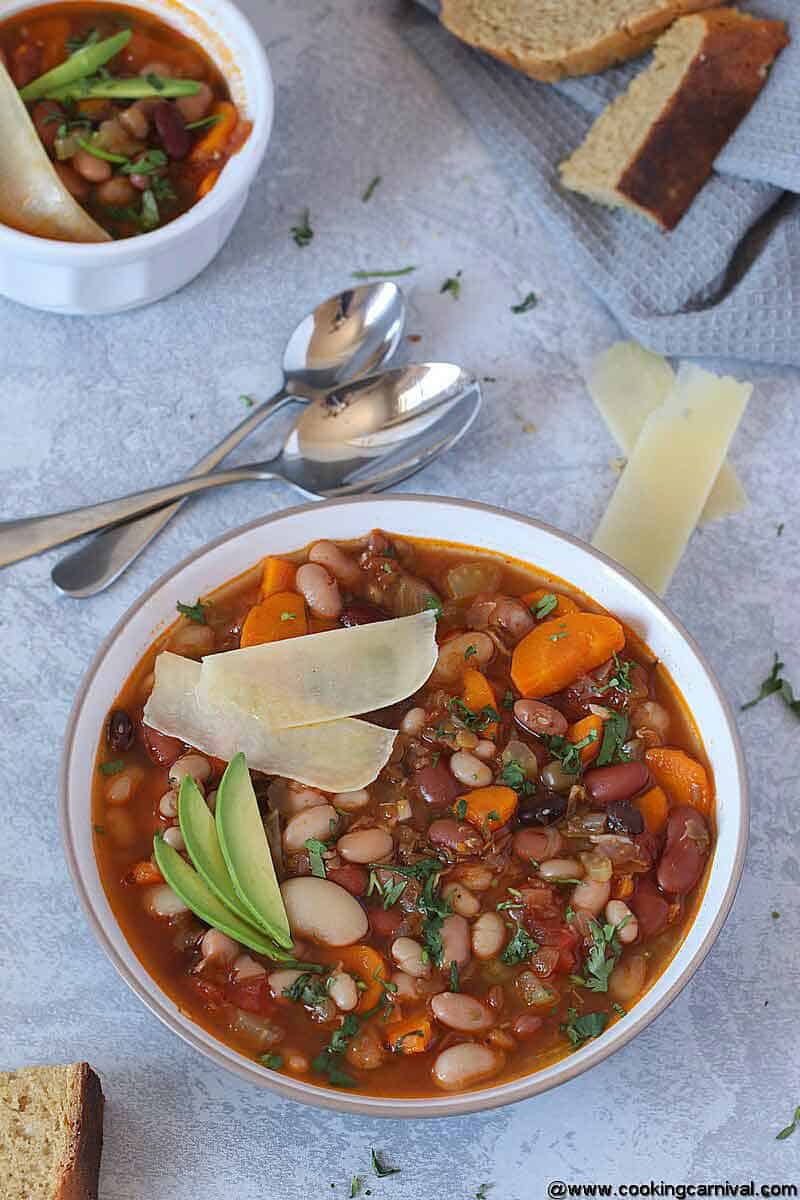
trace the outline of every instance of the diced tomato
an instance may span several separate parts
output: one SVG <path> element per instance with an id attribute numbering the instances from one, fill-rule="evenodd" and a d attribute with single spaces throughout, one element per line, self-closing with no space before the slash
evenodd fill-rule
<path id="1" fill-rule="evenodd" d="M 239 979 L 229 980 L 224 989 L 225 998 L 228 1002 L 246 1011 L 265 1015 L 274 1010 L 274 1004 L 269 992 L 266 973 L 255 976 L 249 976 Z"/>
<path id="2" fill-rule="evenodd" d="M 191 986 L 205 1004 L 210 1011 L 216 1011 L 226 1005 L 225 990 L 220 984 L 212 982 L 199 976 L 191 976 L 189 981 Z"/>

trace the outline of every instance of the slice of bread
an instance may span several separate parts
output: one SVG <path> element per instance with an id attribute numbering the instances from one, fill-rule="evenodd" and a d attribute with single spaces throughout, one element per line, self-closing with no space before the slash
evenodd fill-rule
<path id="1" fill-rule="evenodd" d="M 552 82 L 567 76 L 579 76 L 601 71 L 616 63 L 642 54 L 675 19 L 685 14 L 718 6 L 723 0 L 441 0 L 441 22 L 456 36 L 538 80 Z"/>
<path id="2" fill-rule="evenodd" d="M 68 1065 L 25 1068 L 10 1072 L 0 1072 L 0 1194 L 3 1200 L 97 1200 L 99 1168 L 102 1144 L 103 1096 L 99 1079 L 86 1062 Z"/>
<path id="3" fill-rule="evenodd" d="M 766 80 L 771 62 L 789 40 L 784 22 L 758 19 L 731 9 L 718 9 L 679 19 L 657 43 L 654 60 L 598 118 L 580 147 L 559 167 L 564 185 L 605 205 L 634 209 L 669 231 L 676 226 L 711 173 L 716 156 L 752 106 Z"/>

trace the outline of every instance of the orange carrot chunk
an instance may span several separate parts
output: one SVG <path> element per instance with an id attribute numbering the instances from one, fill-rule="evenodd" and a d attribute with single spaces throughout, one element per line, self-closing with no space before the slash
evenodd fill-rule
<path id="1" fill-rule="evenodd" d="M 308 632 L 308 626 L 303 598 L 296 593 L 286 592 L 278 592 L 251 608 L 243 624 L 240 642 L 241 648 L 287 639 L 303 635 Z"/>
<path id="2" fill-rule="evenodd" d="M 688 804 L 696 808 L 706 816 L 710 815 L 712 804 L 712 788 L 706 769 L 682 750 L 665 747 L 652 747 L 645 752 L 645 760 L 656 782 L 675 804 Z"/>
<path id="3" fill-rule="evenodd" d="M 390 969 L 384 956 L 368 944 L 356 944 L 324 951 L 321 957 L 333 964 L 341 963 L 343 969 L 356 978 L 358 982 L 364 985 L 356 1012 L 363 1013 L 375 1008 L 381 1001 L 384 990 L 384 985 L 390 978 Z"/>
<path id="4" fill-rule="evenodd" d="M 219 157 L 225 149 L 229 138 L 233 132 L 238 121 L 238 112 L 235 106 L 229 101 L 219 101 L 212 106 L 211 115 L 220 118 L 215 124 L 211 125 L 206 133 L 196 142 L 189 155 L 190 161 L 199 162 Z"/>
<path id="5" fill-rule="evenodd" d="M 388 1024 L 385 1030 L 387 1044 L 393 1052 L 403 1054 L 415 1054 L 425 1052 L 431 1044 L 433 1035 L 431 1021 L 423 1015 L 416 1017 L 411 1017 Z"/>
<path id="6" fill-rule="evenodd" d="M 496 709 L 497 700 L 492 686 L 484 675 L 478 669 L 467 667 L 464 672 L 463 679 L 463 699 L 466 706 L 476 713 L 481 713 L 484 708 Z M 491 722 L 481 731 L 487 738 L 495 738 L 497 731 L 497 722 Z"/>
<path id="7" fill-rule="evenodd" d="M 262 602 L 275 593 L 294 590 L 296 571 L 295 564 L 280 558 L 271 556 L 264 559 L 259 595 Z"/>
<path id="8" fill-rule="evenodd" d="M 542 622 L 523 638 L 514 650 L 511 668 L 512 680 L 524 698 L 540 698 L 561 691 L 587 672 L 601 665 L 622 649 L 625 642 L 625 635 L 622 625 L 612 617 L 584 612 L 576 612 Z"/>
<path id="9" fill-rule="evenodd" d="M 197 188 L 197 199 L 201 199 L 211 191 L 215 184 L 220 174 L 220 169 L 211 169 L 203 178 Z"/>
<path id="10" fill-rule="evenodd" d="M 639 810 L 644 821 L 645 829 L 648 833 L 657 834 L 661 832 L 666 824 L 669 808 L 669 803 L 666 795 L 661 787 L 655 786 L 640 796 L 633 798 L 633 803 Z"/>
<path id="11" fill-rule="evenodd" d="M 573 745 L 583 742 L 588 738 L 593 738 L 582 746 L 579 752 L 581 763 L 585 766 L 592 762 L 598 755 L 601 747 L 603 735 L 603 721 L 600 716 L 592 714 L 582 719 L 570 726 L 567 732 L 567 738 Z"/>
<path id="12" fill-rule="evenodd" d="M 455 811 L 458 816 L 463 812 L 466 820 L 483 831 L 491 832 L 509 822 L 516 811 L 518 803 L 517 793 L 511 787 L 499 786 L 489 786 L 476 789 L 459 797 L 455 804 Z"/>

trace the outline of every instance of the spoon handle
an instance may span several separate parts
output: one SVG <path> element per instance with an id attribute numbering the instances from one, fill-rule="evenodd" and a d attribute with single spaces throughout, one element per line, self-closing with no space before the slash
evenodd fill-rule
<path id="1" fill-rule="evenodd" d="M 270 479 L 280 477 L 268 469 L 269 464 L 242 466 L 201 476 L 195 476 L 94 505 L 58 513 L 0 522 L 0 568 L 117 522 L 127 521 L 195 493 L 241 481 Z"/>
<path id="2" fill-rule="evenodd" d="M 137 518 L 106 528 L 57 563 L 51 573 L 52 580 L 61 591 L 76 598 L 84 598 L 99 593 L 116 580 L 160 532 L 185 502 L 184 498 L 167 506 Z M 206 473 L 216 467 L 231 451 L 263 422 L 295 397 L 283 388 L 269 399 L 251 410 L 239 424 L 193 466 L 188 473 L 189 477 Z"/>

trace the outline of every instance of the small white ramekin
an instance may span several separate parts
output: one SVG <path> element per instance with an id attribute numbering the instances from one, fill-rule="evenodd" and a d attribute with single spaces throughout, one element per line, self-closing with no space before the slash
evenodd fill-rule
<path id="1" fill-rule="evenodd" d="M 265 51 L 251 24 L 230 0 L 132 0 L 133 6 L 155 14 L 200 44 L 222 71 L 235 102 L 254 126 L 241 151 L 229 160 L 212 190 L 186 213 L 161 229 L 120 241 L 98 244 L 76 244 L 30 236 L 0 224 L 0 294 L 35 309 L 74 315 L 100 315 L 116 313 L 156 301 L 184 286 L 208 265 L 226 241 L 244 205 L 250 187 L 265 153 L 273 121 L 274 99 L 272 79 Z M 1 19 L 51 0 L 0 0 Z"/>

